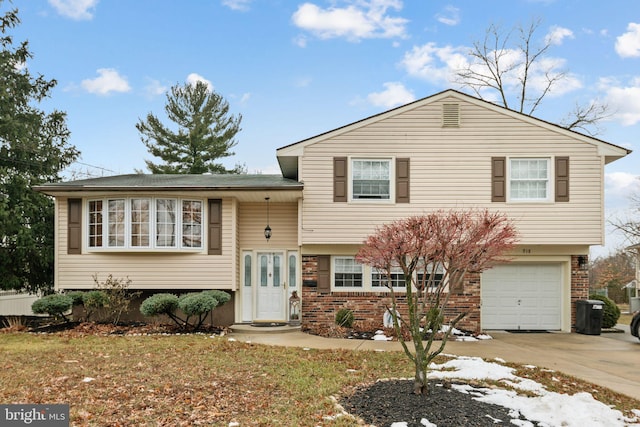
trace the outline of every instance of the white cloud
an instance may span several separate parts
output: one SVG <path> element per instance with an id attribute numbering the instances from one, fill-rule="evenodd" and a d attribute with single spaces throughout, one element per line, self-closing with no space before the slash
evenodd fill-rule
<path id="1" fill-rule="evenodd" d="M 421 78 L 435 84 L 450 84 L 453 80 L 455 71 L 468 65 L 466 57 L 467 48 L 447 46 L 441 47 L 437 46 L 433 41 L 422 46 L 414 46 L 412 50 L 405 53 L 401 66 L 412 76 Z"/>
<path id="2" fill-rule="evenodd" d="M 49 0 L 50 5 L 54 7 L 59 14 L 75 20 L 89 20 L 93 18 L 94 9 L 97 6 L 98 0 Z"/>
<path id="3" fill-rule="evenodd" d="M 109 68 L 97 69 L 99 76 L 93 79 L 86 79 L 81 82 L 81 87 L 85 90 L 90 93 L 101 95 L 107 95 L 112 92 L 129 92 L 131 89 L 125 77 L 120 76 L 116 69 Z"/>
<path id="4" fill-rule="evenodd" d="M 188 75 L 186 79 L 186 83 L 190 85 L 194 85 L 198 82 L 202 82 L 206 84 L 209 91 L 213 91 L 213 86 L 211 82 L 200 75 L 196 73 L 192 73 Z"/>
<path id="5" fill-rule="evenodd" d="M 640 175 L 635 175 L 625 172 L 612 172 L 605 174 L 605 191 L 609 194 L 617 196 L 629 196 L 640 191 Z"/>
<path id="6" fill-rule="evenodd" d="M 485 64 L 481 62 L 469 63 L 471 58 L 468 53 L 471 49 L 467 47 L 439 46 L 433 41 L 422 46 L 416 46 L 410 51 L 406 52 L 400 65 L 406 70 L 409 75 L 423 79 L 433 84 L 450 85 L 457 80 L 456 71 L 469 68 L 478 75 L 491 75 Z M 544 57 L 539 57 L 528 71 L 527 80 L 532 93 L 541 93 L 546 89 L 548 76 L 556 76 L 563 72 L 566 61 L 562 58 Z M 504 74 L 502 78 L 502 84 L 508 94 L 516 96 L 520 93 L 521 79 L 524 74 L 523 53 L 517 50 L 505 50 L 499 54 L 500 68 L 504 70 L 512 69 L 512 72 Z M 561 84 L 556 84 L 547 96 L 553 97 L 562 95 L 582 87 L 582 83 L 575 74 L 565 73 Z M 482 94 L 485 99 L 490 100 L 490 90 Z"/>
<path id="7" fill-rule="evenodd" d="M 601 87 L 606 93 L 605 102 L 613 113 L 613 118 L 625 126 L 631 126 L 640 123 L 640 78 L 635 78 L 628 86 L 624 87 L 616 82 L 605 79 L 601 79 Z"/>
<path id="8" fill-rule="evenodd" d="M 582 81 L 574 74 L 568 72 L 564 72 L 566 61 L 565 59 L 553 57 L 543 57 L 538 59 L 534 65 L 529 71 L 529 80 L 530 88 L 539 93 L 545 90 L 548 85 L 548 78 L 564 73 L 560 83 L 556 83 L 548 93 L 548 97 L 555 97 L 563 95 L 583 87 Z M 524 69 L 520 69 L 518 76 L 522 75 Z M 519 82 L 513 82 L 515 87 L 519 87 Z"/>
<path id="9" fill-rule="evenodd" d="M 545 37 L 545 42 L 554 45 L 561 45 L 565 38 L 569 38 L 573 39 L 574 35 L 572 31 L 566 28 L 561 27 L 557 26 L 553 26 Z"/>
<path id="10" fill-rule="evenodd" d="M 253 0 L 223 0 L 222 3 L 223 5 L 228 7 L 233 10 L 242 11 L 248 11 Z"/>
<path id="11" fill-rule="evenodd" d="M 147 95 L 152 97 L 156 96 L 161 95 L 167 91 L 167 87 L 163 85 L 157 80 L 148 78 L 148 83 L 145 87 L 145 91 Z"/>
<path id="12" fill-rule="evenodd" d="M 444 12 L 436 14 L 436 19 L 441 23 L 446 25 L 453 26 L 460 24 L 460 9 L 456 7 L 448 5 L 444 8 Z"/>
<path id="13" fill-rule="evenodd" d="M 624 58 L 631 57 L 640 57 L 640 23 L 628 23 L 627 32 L 616 38 L 615 49 L 619 56 Z"/>
<path id="14" fill-rule="evenodd" d="M 369 38 L 383 38 L 406 37 L 406 28 L 407 20 L 399 17 L 392 17 L 387 14 L 388 9 L 402 10 L 402 2 L 398 0 L 359 0 L 350 2 L 347 6 L 342 8 L 334 7 L 323 9 L 312 3 L 305 3 L 301 5 L 291 18 L 296 26 L 313 34 L 322 39 L 344 37 L 351 41 L 356 41 Z"/>
<path id="15" fill-rule="evenodd" d="M 299 47 L 304 48 L 307 46 L 307 38 L 303 35 L 299 35 L 301 36 L 298 36 L 293 39 L 293 43 Z"/>
<path id="16" fill-rule="evenodd" d="M 415 100 L 415 95 L 400 83 L 396 82 L 388 82 L 383 84 L 385 89 L 382 92 L 372 93 L 367 96 L 367 100 L 374 106 L 381 106 L 387 108 L 392 108 L 397 106 L 406 104 Z"/>
<path id="17" fill-rule="evenodd" d="M 251 97 L 251 93 L 247 92 L 248 93 L 244 93 L 238 97 L 237 95 L 233 95 L 233 98 L 238 98 L 238 102 L 240 105 L 244 105 L 248 102 Z"/>

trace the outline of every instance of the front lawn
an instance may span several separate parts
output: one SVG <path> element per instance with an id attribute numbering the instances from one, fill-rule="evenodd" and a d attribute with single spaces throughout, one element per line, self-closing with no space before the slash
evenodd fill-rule
<path id="1" fill-rule="evenodd" d="M 0 353 L 4 366 L 0 373 L 0 400 L 3 404 L 16 403 L 64 403 L 70 405 L 72 425 L 110 426 L 187 426 L 196 425 L 229 426 L 232 421 L 241 426 L 352 426 L 356 422 L 346 417 L 331 418 L 339 412 L 330 397 L 346 394 L 359 385 L 387 377 L 412 377 L 411 365 L 401 352 L 390 353 L 340 350 L 313 350 L 255 345 L 202 334 L 132 336 L 128 335 L 106 336 L 60 334 L 0 333 Z M 564 384 L 573 392 L 598 390 L 597 398 L 622 410 L 640 407 L 639 402 L 573 378 L 523 368 L 521 375 L 530 375 L 557 388 Z"/>
<path id="2" fill-rule="evenodd" d="M 143 336 L 95 336 L 73 337 L 52 334 L 0 333 L 0 356 L 4 363 L 0 376 L 0 403 L 70 403 L 72 424 L 104 426 L 127 425 L 212 425 L 227 426 L 235 420 L 241 425 L 288 426 L 323 425 L 323 416 L 334 415 L 336 411 L 329 398 L 347 387 L 374 380 L 380 376 L 410 376 L 409 366 L 401 353 L 386 354 L 363 352 L 306 350 L 254 345 L 230 341 L 225 337 L 211 338 L 207 335 Z M 337 426 L 350 424 L 338 421 L 331 424 Z"/>

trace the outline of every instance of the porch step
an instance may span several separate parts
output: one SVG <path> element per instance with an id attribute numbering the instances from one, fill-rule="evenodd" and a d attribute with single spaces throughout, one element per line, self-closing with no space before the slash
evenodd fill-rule
<path id="1" fill-rule="evenodd" d="M 265 334 L 273 334 L 286 333 L 300 331 L 301 328 L 300 325 L 296 326 L 291 326 L 287 324 L 273 324 L 269 323 L 257 325 L 249 323 L 243 323 L 239 324 L 234 324 L 230 326 L 231 331 L 236 333 Z"/>

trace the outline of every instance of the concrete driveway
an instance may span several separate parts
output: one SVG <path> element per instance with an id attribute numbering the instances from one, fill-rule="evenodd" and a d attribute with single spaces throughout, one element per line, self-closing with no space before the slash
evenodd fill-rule
<path id="1" fill-rule="evenodd" d="M 500 331 L 489 332 L 493 339 L 473 342 L 448 342 L 444 353 L 459 355 L 476 356 L 488 359 L 499 358 L 509 362 L 528 364 L 555 370 L 583 379 L 637 399 L 640 398 L 640 341 L 630 335 L 628 329 L 623 333 L 606 333 L 596 336 L 573 333 L 511 333 Z M 234 327 L 232 337 L 240 341 L 250 341 L 255 343 L 324 349 L 341 348 L 356 350 L 373 350 L 400 351 L 402 346 L 397 342 L 362 340 L 330 339 L 306 334 L 295 330 L 291 332 L 273 331 L 248 326 Z"/>
<path id="2" fill-rule="evenodd" d="M 604 333 L 598 336 L 562 333 L 517 334 L 504 332 L 492 332 L 493 340 L 472 343 L 452 342 L 447 345 L 446 352 L 458 355 L 480 356 L 487 359 L 498 357 L 510 362 L 530 364 L 555 370 L 583 379 L 637 399 L 640 398 L 640 341 L 628 333 Z"/>

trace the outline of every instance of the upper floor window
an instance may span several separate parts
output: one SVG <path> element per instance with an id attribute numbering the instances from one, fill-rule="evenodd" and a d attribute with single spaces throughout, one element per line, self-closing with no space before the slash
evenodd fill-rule
<path id="1" fill-rule="evenodd" d="M 130 249 L 155 248 L 198 249 L 203 248 L 203 202 L 199 200 L 153 198 L 114 198 L 102 200 L 89 200 L 88 205 L 88 244 L 90 248 L 107 248 Z"/>
<path id="2" fill-rule="evenodd" d="M 388 159 L 354 159 L 352 162 L 352 200 L 365 199 L 389 200 L 391 196 L 390 192 L 391 184 L 391 161 Z"/>
<path id="3" fill-rule="evenodd" d="M 513 201 L 543 201 L 549 199 L 550 185 L 550 160 L 543 158 L 512 158 L 509 162 L 509 198 Z"/>

